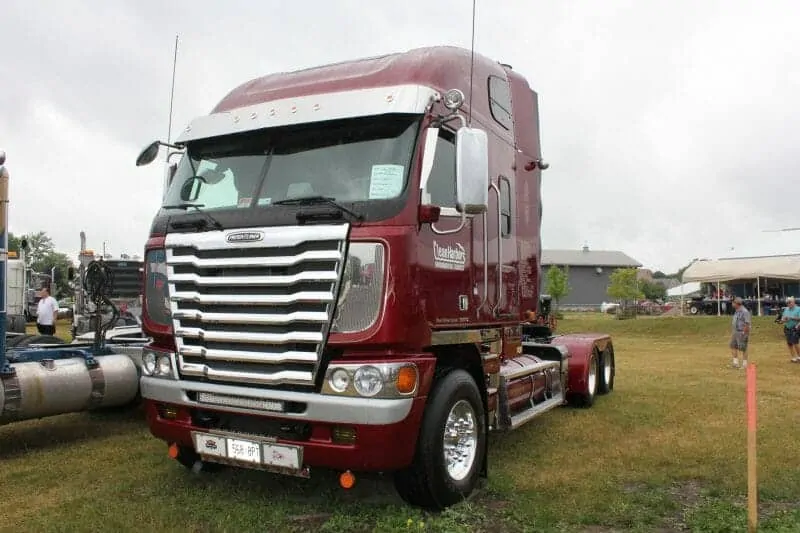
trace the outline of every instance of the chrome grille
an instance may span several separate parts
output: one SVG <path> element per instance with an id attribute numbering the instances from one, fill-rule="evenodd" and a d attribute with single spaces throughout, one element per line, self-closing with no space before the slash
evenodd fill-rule
<path id="1" fill-rule="evenodd" d="M 182 378 L 268 385 L 313 385 L 325 338 L 331 323 L 345 258 L 348 224 L 338 225 L 254 228 L 241 230 L 169 234 L 166 239 L 169 288 L 179 371 Z M 248 242 L 237 240 L 243 233 Z"/>

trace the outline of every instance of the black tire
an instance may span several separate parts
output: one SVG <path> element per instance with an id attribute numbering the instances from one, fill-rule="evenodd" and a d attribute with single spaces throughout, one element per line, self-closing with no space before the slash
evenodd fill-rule
<path id="1" fill-rule="evenodd" d="M 594 405 L 597 394 L 599 378 L 599 358 L 596 350 L 593 350 L 588 362 L 586 379 L 588 385 L 588 389 L 586 393 L 572 395 L 569 402 L 576 407 L 588 408 Z M 594 379 L 591 378 L 593 373 Z"/>
<path id="2" fill-rule="evenodd" d="M 434 510 L 440 510 L 464 500 L 474 491 L 479 481 L 486 448 L 486 431 L 485 412 L 479 389 L 470 374 L 458 368 L 445 374 L 437 380 L 428 399 L 412 465 L 394 474 L 395 487 L 402 499 L 412 505 Z M 460 422 L 467 416 L 472 416 L 472 427 L 477 431 L 472 462 L 464 475 L 455 478 L 449 473 L 446 465 L 444 440 L 445 428 L 452 409 L 457 406 L 462 415 Z"/>
<path id="3" fill-rule="evenodd" d="M 24 340 L 28 338 L 32 337 L 32 335 L 21 335 L 19 336 L 7 337 L 6 344 L 7 349 L 16 347 L 18 345 Z"/>
<path id="4" fill-rule="evenodd" d="M 33 335 L 24 339 L 17 344 L 18 347 L 27 346 L 31 344 L 65 344 L 64 340 L 58 337 L 49 335 Z"/>
<path id="5" fill-rule="evenodd" d="M 601 395 L 609 394 L 614 389 L 615 375 L 615 357 L 612 349 L 606 348 L 603 352 L 600 360 L 598 386 L 597 392 Z"/>

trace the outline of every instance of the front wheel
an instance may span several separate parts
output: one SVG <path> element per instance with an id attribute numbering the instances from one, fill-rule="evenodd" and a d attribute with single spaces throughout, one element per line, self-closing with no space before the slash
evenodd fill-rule
<path id="1" fill-rule="evenodd" d="M 486 447 L 485 413 L 479 390 L 474 380 L 466 371 L 458 369 L 448 373 L 437 381 L 427 403 L 417 443 L 414 460 L 411 466 L 395 474 L 395 486 L 400 496 L 409 504 L 436 510 L 442 509 L 462 501 L 474 491 L 478 483 Z"/>

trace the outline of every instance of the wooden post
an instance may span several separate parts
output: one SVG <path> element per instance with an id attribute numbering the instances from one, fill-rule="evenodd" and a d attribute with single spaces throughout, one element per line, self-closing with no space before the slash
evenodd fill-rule
<path id="1" fill-rule="evenodd" d="M 748 497 L 748 533 L 756 533 L 758 522 L 757 466 L 756 461 L 756 429 L 757 425 L 756 386 L 756 365 L 751 363 L 747 365 L 746 374 L 746 400 L 747 422 L 747 475 Z"/>

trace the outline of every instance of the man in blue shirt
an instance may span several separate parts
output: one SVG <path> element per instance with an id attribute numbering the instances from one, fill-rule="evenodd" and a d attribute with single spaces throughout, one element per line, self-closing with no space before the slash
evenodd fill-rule
<path id="1" fill-rule="evenodd" d="M 784 324 L 784 331 L 791 358 L 791 362 L 800 363 L 800 349 L 797 344 L 800 344 L 800 307 L 797 307 L 794 296 L 787 298 L 787 307 L 784 309 L 781 320 Z"/>
<path id="2" fill-rule="evenodd" d="M 733 360 L 733 366 L 739 369 L 739 353 L 742 357 L 742 368 L 747 367 L 747 352 L 750 330 L 752 321 L 750 311 L 744 306 L 741 297 L 736 297 L 733 302 L 733 307 L 735 311 L 732 318 L 732 335 L 729 344 Z"/>

